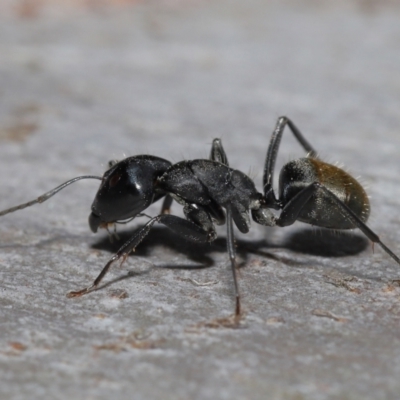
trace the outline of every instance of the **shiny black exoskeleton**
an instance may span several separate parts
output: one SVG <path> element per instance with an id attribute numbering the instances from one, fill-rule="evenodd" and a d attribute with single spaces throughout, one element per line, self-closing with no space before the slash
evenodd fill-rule
<path id="1" fill-rule="evenodd" d="M 158 177 L 162 175 L 172 164 L 168 161 L 158 157 L 147 155 L 140 155 L 127 158 L 119 162 L 110 162 L 110 169 L 104 173 L 100 187 L 97 193 L 91 208 L 92 212 L 89 217 L 89 224 L 91 229 L 95 234 L 99 227 L 106 227 L 108 224 L 123 220 L 127 220 L 135 217 L 150 206 L 154 202 L 165 196 L 165 192 L 154 190 L 154 185 Z"/>
<path id="2" fill-rule="evenodd" d="M 106 227 L 110 224 L 132 218 L 138 215 L 157 199 L 166 196 L 160 215 L 152 218 L 128 240 L 109 261 L 91 286 L 78 291 L 68 293 L 69 297 L 79 296 L 96 289 L 113 262 L 119 259 L 124 260 L 130 252 L 134 250 L 149 232 L 155 222 L 161 223 L 184 238 L 199 243 L 212 242 L 216 237 L 215 224 L 221 225 L 227 222 L 228 246 L 234 280 L 236 297 L 236 315 L 240 315 L 240 301 L 236 275 L 233 221 L 241 232 L 247 233 L 250 227 L 249 210 L 254 220 L 265 225 L 274 225 L 274 217 L 268 208 L 264 207 L 264 196 L 256 190 L 252 180 L 242 172 L 229 168 L 227 158 L 219 139 L 214 139 L 210 160 L 201 159 L 181 162 L 171 165 L 166 161 L 156 157 L 144 156 L 131 157 L 113 165 L 104 175 L 98 192 L 92 205 L 92 212 L 89 218 L 90 227 L 94 232 L 99 227 Z M 186 220 L 169 214 L 169 209 L 172 199 L 182 205 Z"/>
<path id="3" fill-rule="evenodd" d="M 75 181 L 82 179 L 98 179 L 102 181 L 93 203 L 89 221 L 92 231 L 96 232 L 99 227 L 108 228 L 110 224 L 121 223 L 140 215 L 150 204 L 165 196 L 161 213 L 151 219 L 130 238 L 108 262 L 91 286 L 68 294 L 69 297 L 76 297 L 95 290 L 113 263 L 119 259 L 123 261 L 140 243 L 157 221 L 188 240 L 202 243 L 215 241 L 216 236 L 215 225 L 227 224 L 227 248 L 231 263 L 236 299 L 235 315 L 240 315 L 240 299 L 236 275 L 233 223 L 243 233 L 248 233 L 250 226 L 250 215 L 255 222 L 267 226 L 289 226 L 297 220 L 321 227 L 336 229 L 348 229 L 359 228 L 372 242 L 377 243 L 400 265 L 400 260 L 379 238 L 366 224 L 370 210 L 368 198 L 363 188 L 354 178 L 338 167 L 325 163 L 318 158 L 317 153 L 305 139 L 296 126 L 287 117 L 280 117 L 270 141 L 264 168 L 263 193 L 257 191 L 253 182 L 247 175 L 229 167 L 227 156 L 219 139 L 214 139 L 209 160 L 204 159 L 184 161 L 174 164 L 160 158 L 146 155 L 130 157 L 119 162 L 110 162 L 110 167 L 103 177 L 85 176 L 74 178 L 34 200 L 1 212 L 0 216 L 44 201 Z M 307 153 L 306 157 L 286 163 L 280 174 L 279 197 L 275 195 L 273 184 L 274 169 L 281 138 L 286 124 Z M 182 205 L 186 219 L 168 214 L 173 199 Z M 282 210 L 279 216 L 272 213 L 271 209 Z"/>

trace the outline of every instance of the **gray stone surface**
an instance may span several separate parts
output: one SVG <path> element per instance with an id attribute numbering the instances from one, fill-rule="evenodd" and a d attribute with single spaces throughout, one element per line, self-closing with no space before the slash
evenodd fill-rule
<path id="1" fill-rule="evenodd" d="M 267 229 L 254 224 L 249 235 L 236 234 L 240 262 L 240 285 L 245 316 L 239 329 L 209 326 L 214 319 L 229 316 L 234 309 L 233 290 L 222 227 L 215 245 L 202 247 L 191 246 L 158 226 L 122 269 L 113 268 L 103 289 L 78 299 L 66 299 L 66 292 L 89 285 L 119 244 L 109 244 L 106 233 L 91 234 L 86 223 L 97 182 L 88 181 L 75 184 L 46 203 L 2 218 L 0 225 L 0 399 L 298 399 L 399 399 L 400 384 L 400 288 L 389 281 L 400 276 L 399 266 L 377 247 L 374 253 L 358 231 L 351 235 L 324 232 L 300 223 L 285 229 Z M 147 152 L 173 160 L 207 157 L 212 138 L 222 137 L 232 166 L 250 174 L 260 188 L 263 163 L 269 138 L 278 115 L 289 114 L 327 161 L 342 163 L 368 186 L 372 205 L 370 225 L 393 251 L 400 254 L 400 160 L 400 10 L 395 3 L 362 2 L 268 1 L 257 0 L 136 4 L 131 7 L 70 12 L 64 16 L 39 15 L 28 20 L 7 14 L 0 21 L 0 210 L 31 199 L 72 177 L 86 173 L 101 174 L 108 160 Z M 290 135 L 284 136 L 278 164 L 304 153 Z M 121 230 L 123 240 L 143 221 L 138 220 Z M 158 204 L 147 211 L 154 216 L 159 210 Z M 180 207 L 175 204 L 172 212 L 180 214 Z"/>

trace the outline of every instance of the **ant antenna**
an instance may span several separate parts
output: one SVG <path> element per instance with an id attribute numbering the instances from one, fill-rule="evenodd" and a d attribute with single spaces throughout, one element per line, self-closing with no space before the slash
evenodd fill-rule
<path id="1" fill-rule="evenodd" d="M 76 177 L 66 182 L 47 192 L 37 198 L 37 199 L 15 206 L 0 212 L 0 216 L 2 216 L 31 206 L 35 204 L 44 202 L 63 189 L 71 184 L 83 179 L 95 179 L 102 180 L 102 177 L 96 176 L 89 175 L 85 176 Z"/>

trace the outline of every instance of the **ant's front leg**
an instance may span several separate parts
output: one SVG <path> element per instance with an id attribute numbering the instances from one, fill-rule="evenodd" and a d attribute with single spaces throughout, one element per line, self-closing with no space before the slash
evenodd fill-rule
<path id="1" fill-rule="evenodd" d="M 109 270 L 113 263 L 122 258 L 122 264 L 131 252 L 135 250 L 136 248 L 148 234 L 155 223 L 158 222 L 163 224 L 186 239 L 191 241 L 203 243 L 209 242 L 215 239 L 216 236 L 213 228 L 211 232 L 205 230 L 200 226 L 191 221 L 186 220 L 172 215 L 163 214 L 152 218 L 127 241 L 107 263 L 94 281 L 92 285 L 78 291 L 72 291 L 67 294 L 68 298 L 78 297 L 91 292 L 97 289 L 100 283 Z"/>
<path id="2" fill-rule="evenodd" d="M 162 215 L 153 218 L 148 221 L 145 226 L 140 229 L 118 250 L 116 254 L 111 257 L 98 276 L 94 281 L 92 285 L 78 291 L 72 291 L 67 294 L 67 297 L 71 298 L 74 297 L 78 297 L 96 290 L 98 286 L 114 262 L 122 258 L 122 263 L 125 261 L 131 251 L 134 251 L 137 246 L 144 238 L 150 231 L 155 222 L 157 222 L 158 218 L 162 217 Z"/>
<path id="3" fill-rule="evenodd" d="M 173 198 L 168 194 L 167 194 L 164 199 L 163 202 L 160 214 L 170 214 L 171 204 L 172 206 Z"/>

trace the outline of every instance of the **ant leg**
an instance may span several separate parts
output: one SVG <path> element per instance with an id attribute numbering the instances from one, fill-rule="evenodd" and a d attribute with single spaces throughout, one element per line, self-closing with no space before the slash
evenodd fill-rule
<path id="1" fill-rule="evenodd" d="M 305 205 L 311 197 L 319 191 L 322 191 L 326 197 L 333 201 L 337 208 L 344 218 L 350 221 L 353 225 L 361 230 L 373 243 L 377 243 L 388 255 L 400 265 L 400 258 L 395 254 L 380 240 L 379 236 L 370 229 L 354 212 L 335 195 L 319 182 L 314 182 L 300 192 L 288 202 L 282 210 L 281 216 L 277 219 L 276 224 L 281 227 L 290 225 L 294 223 Z"/>
<path id="2" fill-rule="evenodd" d="M 148 234 L 155 222 L 162 223 L 170 229 L 184 237 L 185 239 L 197 242 L 207 242 L 215 239 L 215 230 L 214 232 L 214 236 L 210 236 L 210 233 L 201 228 L 193 222 L 174 216 L 166 214 L 154 217 L 147 222 L 145 226 L 138 230 L 111 258 L 94 281 L 92 285 L 78 291 L 72 291 L 67 294 L 68 298 L 78 297 L 96 290 L 102 280 L 109 270 L 112 264 L 116 261 L 122 259 L 123 263 L 130 253 L 134 250 Z"/>
<path id="3" fill-rule="evenodd" d="M 233 221 L 237 221 L 241 217 L 245 222 L 246 220 L 245 216 L 241 215 L 239 211 L 232 205 L 226 205 L 227 241 L 227 249 L 231 263 L 231 266 L 234 284 L 235 298 L 236 303 L 235 308 L 235 317 L 239 317 L 241 313 L 240 298 L 236 270 L 236 258 L 235 241 L 233 229 Z M 204 232 L 208 231 L 208 241 L 212 241 L 216 239 L 216 234 L 210 217 L 212 214 L 208 208 L 202 208 L 198 205 L 189 204 L 185 206 L 184 211 L 187 218 L 203 228 Z M 234 219 L 235 215 L 237 219 Z M 243 226 L 240 223 L 239 226 Z"/>
<path id="4" fill-rule="evenodd" d="M 72 291 L 67 294 L 67 297 L 71 298 L 74 297 L 78 297 L 91 292 L 95 290 L 98 286 L 114 262 L 122 258 L 122 261 L 125 261 L 130 252 L 134 250 L 136 247 L 144 238 L 149 232 L 151 228 L 157 220 L 158 216 L 151 219 L 147 222 L 145 226 L 140 229 L 118 250 L 116 254 L 114 254 L 104 267 L 100 273 L 94 281 L 92 285 L 78 291 Z"/>
<path id="5" fill-rule="evenodd" d="M 235 316 L 239 316 L 241 314 L 240 297 L 237 279 L 236 268 L 236 258 L 235 241 L 233 229 L 232 209 L 230 205 L 226 207 L 227 217 L 227 249 L 231 263 L 231 266 L 234 284 L 236 304 L 235 309 Z"/>
<path id="6" fill-rule="evenodd" d="M 173 199 L 168 193 L 164 199 L 161 210 L 160 214 L 170 214 L 171 204 L 172 206 Z"/>
<path id="7" fill-rule="evenodd" d="M 198 210 L 191 210 L 188 212 L 184 210 L 188 219 L 185 219 L 170 215 L 165 215 L 161 216 L 159 222 L 180 236 L 189 241 L 199 243 L 208 243 L 214 241 L 216 238 L 216 233 L 214 227 L 210 218 L 205 211 L 196 209 Z"/>
<path id="8" fill-rule="evenodd" d="M 282 116 L 278 120 L 275 128 L 273 132 L 267 152 L 266 159 L 264 166 L 263 182 L 264 194 L 268 204 L 268 207 L 276 209 L 280 209 L 281 205 L 279 201 L 276 197 L 273 188 L 273 177 L 276 160 L 284 128 L 288 125 L 293 134 L 298 141 L 308 154 L 309 157 L 317 158 L 317 152 L 307 141 L 299 130 L 289 118 Z"/>
<path id="9" fill-rule="evenodd" d="M 215 161 L 219 162 L 224 165 L 229 166 L 229 163 L 224 148 L 223 148 L 221 139 L 217 138 L 215 138 L 212 143 L 212 146 L 209 159 Z"/>
<path id="10" fill-rule="evenodd" d="M 298 193 L 283 207 L 280 215 L 278 219 L 276 219 L 276 225 L 282 227 L 288 226 L 293 224 L 298 218 L 300 214 L 304 207 L 313 195 L 318 189 L 317 185 L 321 185 L 318 183 L 313 183 L 306 187 Z"/>

